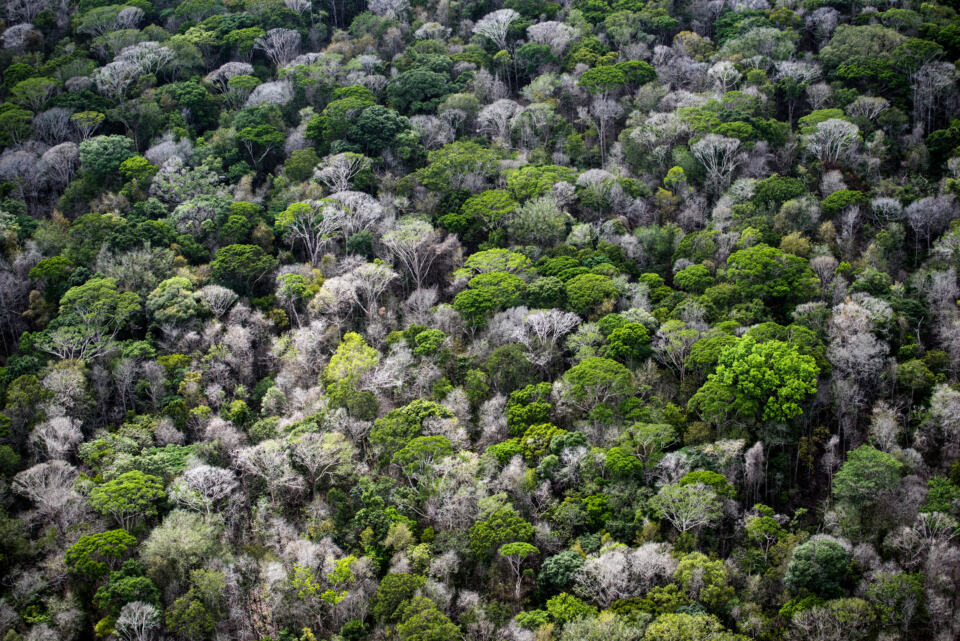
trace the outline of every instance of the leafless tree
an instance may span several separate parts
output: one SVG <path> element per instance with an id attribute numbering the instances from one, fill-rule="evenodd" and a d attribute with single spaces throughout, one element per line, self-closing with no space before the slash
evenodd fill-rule
<path id="1" fill-rule="evenodd" d="M 835 166 L 848 158 L 856 149 L 860 139 L 860 129 L 855 125 L 845 120 L 833 118 L 817 124 L 814 131 L 803 136 L 803 143 L 807 150 L 823 164 L 829 166 Z"/>
<path id="2" fill-rule="evenodd" d="M 732 174 L 743 158 L 738 153 L 740 146 L 739 140 L 714 134 L 709 134 L 691 145 L 691 151 L 706 169 L 708 178 L 713 186 L 713 193 L 718 196 L 728 182 Z"/>
<path id="3" fill-rule="evenodd" d="M 295 58 L 299 52 L 301 36 L 296 30 L 280 28 L 273 28 L 255 40 L 254 48 L 263 51 L 276 67 L 282 67 Z"/>
<path id="4" fill-rule="evenodd" d="M 55 145 L 70 139 L 73 132 L 70 120 L 72 110 L 61 107 L 56 107 L 42 112 L 36 115 L 33 120 L 34 136 L 48 144 Z"/>
<path id="5" fill-rule="evenodd" d="M 565 52 L 570 43 L 579 36 L 579 30 L 563 22 L 551 21 L 546 21 L 531 25 L 527 29 L 527 35 L 532 42 L 549 46 L 554 56 L 561 57 Z"/>
<path id="6" fill-rule="evenodd" d="M 347 152 L 325 157 L 314 172 L 315 178 L 325 185 L 331 193 L 342 192 L 350 189 L 355 177 L 370 166 L 370 159 L 360 154 Z"/>
<path id="7" fill-rule="evenodd" d="M 133 601 L 123 606 L 114 626 L 117 633 L 124 641 L 149 641 L 153 638 L 154 634 L 160 627 L 160 614 L 153 605 L 140 601 Z"/>
<path id="8" fill-rule="evenodd" d="M 646 543 L 634 549 L 623 546 L 613 546 L 595 555 L 589 556 L 575 576 L 575 592 L 601 606 L 606 607 L 618 600 L 645 595 L 651 588 L 668 583 L 677 567 L 677 561 L 671 556 L 669 544 L 661 543 Z"/>
<path id="9" fill-rule="evenodd" d="M 54 519 L 62 526 L 71 509 L 71 505 L 81 501 L 73 486 L 79 475 L 77 469 L 64 461 L 55 460 L 38 464 L 16 475 L 13 481 L 13 490 L 31 501 L 37 506 L 38 517 L 46 519 Z"/>
<path id="10" fill-rule="evenodd" d="M 142 74 L 140 66 L 135 62 L 128 60 L 119 60 L 110 63 L 96 70 L 93 75 L 98 91 L 102 94 L 122 104 L 128 89 Z"/>
<path id="11" fill-rule="evenodd" d="M 507 45 L 507 36 L 510 25 L 515 21 L 520 18 L 520 14 L 512 9 L 500 9 L 486 15 L 477 22 L 473 28 L 473 32 L 489 39 L 501 50 L 506 49 Z"/>
<path id="12" fill-rule="evenodd" d="M 459 253 L 459 246 L 454 237 L 450 236 L 443 240 L 444 235 L 438 230 L 434 229 L 430 223 L 417 218 L 400 219 L 395 228 L 382 235 L 381 241 L 389 254 L 409 276 L 417 290 L 422 289 L 432 269 L 439 258 Z"/>
<path id="13" fill-rule="evenodd" d="M 261 442 L 254 446 L 244 448 L 238 451 L 236 457 L 238 467 L 247 475 L 262 479 L 265 483 L 272 502 L 276 505 L 280 492 L 298 493 L 305 488 L 304 479 L 292 467 L 289 459 L 287 445 L 280 440 L 270 439 Z"/>
<path id="14" fill-rule="evenodd" d="M 510 121 L 520 108 L 515 101 L 504 98 L 484 107 L 477 116 L 478 128 L 481 133 L 491 135 L 498 142 L 503 145 L 509 146 Z"/>
<path id="15" fill-rule="evenodd" d="M 83 439 L 79 424 L 75 419 L 64 416 L 51 418 L 39 424 L 34 430 L 31 440 L 35 449 L 46 454 L 49 459 L 65 459 L 69 457 Z"/>

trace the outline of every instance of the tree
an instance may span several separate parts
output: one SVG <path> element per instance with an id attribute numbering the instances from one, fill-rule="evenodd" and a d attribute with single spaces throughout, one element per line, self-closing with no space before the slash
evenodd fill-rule
<path id="1" fill-rule="evenodd" d="M 669 582 L 677 567 L 677 561 L 671 556 L 669 545 L 662 543 L 645 543 L 636 548 L 631 548 L 621 545 L 610 545 L 582 560 L 580 569 L 574 575 L 576 593 L 606 609 L 617 601 L 645 596 L 651 589 Z"/>
<path id="2" fill-rule="evenodd" d="M 124 530 L 129 530 L 143 518 L 157 515 L 157 503 L 165 496 L 163 481 L 158 477 L 145 474 L 137 469 L 125 473 L 110 481 L 100 484 L 91 490 L 89 500 L 91 507 L 102 514 L 111 515 Z"/>
<path id="3" fill-rule="evenodd" d="M 382 235 L 381 242 L 393 258 L 407 273 L 417 290 L 422 288 L 439 258 L 446 253 L 456 253 L 455 240 L 451 237 L 441 243 L 442 234 L 426 221 L 416 218 L 402 218 L 397 224 L 395 228 Z"/>
<path id="4" fill-rule="evenodd" d="M 585 317 L 600 315 L 606 311 L 610 311 L 613 303 L 620 293 L 611 279 L 605 276 L 587 273 L 578 275 L 567 281 L 565 286 L 568 310 Z"/>
<path id="5" fill-rule="evenodd" d="M 816 124 L 814 130 L 804 135 L 802 139 L 805 148 L 823 164 L 827 167 L 835 167 L 847 159 L 856 148 L 859 141 L 859 127 L 843 119 L 833 118 Z"/>
<path id="6" fill-rule="evenodd" d="M 727 259 L 726 278 L 735 283 L 745 299 L 759 298 L 774 304 L 806 299 L 815 291 L 816 279 L 806 260 L 761 243 L 752 247 L 735 252 Z"/>
<path id="7" fill-rule="evenodd" d="M 423 68 L 415 68 L 401 73 L 389 81 L 385 90 L 386 100 L 389 106 L 403 114 L 408 115 L 433 112 L 448 92 L 449 80 L 446 74 L 439 73 Z"/>
<path id="8" fill-rule="evenodd" d="M 153 290 L 147 298 L 145 306 L 146 310 L 158 324 L 171 323 L 185 323 L 199 316 L 203 311 L 200 294 L 193 291 L 193 284 L 185 277 L 174 277 L 163 281 Z"/>
<path id="9" fill-rule="evenodd" d="M 504 544 L 514 542 L 527 542 L 533 537 L 534 531 L 533 526 L 521 517 L 511 505 L 505 504 L 494 509 L 472 525 L 469 530 L 470 548 L 478 558 L 487 558 L 493 550 L 498 549 Z"/>
<path id="10" fill-rule="evenodd" d="M 306 473 L 309 486 L 313 492 L 318 483 L 327 477 L 334 477 L 349 473 L 351 469 L 351 463 L 356 453 L 356 447 L 340 432 L 329 432 L 321 433 L 311 432 L 298 437 L 291 442 L 290 453 L 292 462 Z"/>
<path id="11" fill-rule="evenodd" d="M 98 136 L 81 142 L 79 146 L 79 155 L 81 171 L 90 176 L 93 180 L 108 183 L 115 182 L 119 172 L 120 165 L 129 158 L 135 155 L 135 146 L 133 140 L 124 136 L 110 135 L 108 136 Z"/>
<path id="12" fill-rule="evenodd" d="M 739 151 L 741 142 L 735 138 L 730 138 L 715 134 L 708 134 L 690 146 L 690 150 L 706 170 L 708 179 L 712 185 L 714 195 L 719 195 L 727 185 L 732 174 L 742 161 Z"/>
<path id="13" fill-rule="evenodd" d="M 250 292 L 275 266 L 275 260 L 260 247 L 255 245 L 234 244 L 219 249 L 210 264 L 211 270 L 215 278 L 228 287 L 243 292 Z"/>
<path id="14" fill-rule="evenodd" d="M 323 254 L 335 242 L 336 236 L 342 233 L 343 225 L 341 208 L 336 203 L 324 200 L 293 203 L 277 216 L 276 226 L 288 244 L 295 246 L 299 245 L 303 250 L 308 261 L 313 265 L 318 265 Z"/>
<path id="15" fill-rule="evenodd" d="M 794 345 L 775 340 L 759 343 L 748 336 L 721 351 L 716 370 L 709 376 L 707 381 L 690 400 L 688 407 L 714 422 L 731 415 L 742 421 L 755 424 L 761 421 L 787 421 L 802 414 L 801 402 L 815 392 L 819 369 L 813 357 L 800 353 Z"/>
<path id="16" fill-rule="evenodd" d="M 601 404 L 612 406 L 633 392 L 633 376 L 627 368 L 618 362 L 603 357 L 589 357 L 568 370 L 563 377 L 564 390 L 563 395 L 564 400 L 582 411 L 588 411 Z"/>
<path id="17" fill-rule="evenodd" d="M 520 14 L 516 11 L 512 9 L 501 9 L 496 11 L 489 13 L 479 20 L 473 27 L 473 32 L 487 38 L 493 42 L 499 50 L 507 49 L 507 38 L 511 24 L 520 18 Z"/>
<path id="18" fill-rule="evenodd" d="M 713 615 L 680 613 L 666 613 L 658 616 L 647 628 L 643 638 L 647 641 L 690 641 L 714 638 L 727 638 L 724 634 L 724 629 L 719 620 Z M 746 638 L 739 635 L 729 635 L 730 641 L 738 641 Z"/>
<path id="19" fill-rule="evenodd" d="M 284 66 L 295 58 L 299 52 L 301 37 L 299 32 L 292 29 L 274 28 L 269 30 L 264 34 L 256 39 L 253 46 L 255 50 L 262 50 L 276 67 L 280 68 Z"/>
<path id="20" fill-rule="evenodd" d="M 795 547 L 793 551 L 784 576 L 784 585 L 793 593 L 799 595 L 810 593 L 827 598 L 843 595 L 843 586 L 848 575 L 851 558 L 849 550 L 836 540 L 828 536 L 818 536 Z"/>
<path id="21" fill-rule="evenodd" d="M 515 589 L 515 596 L 519 605 L 521 594 L 521 590 L 523 578 L 522 567 L 525 561 L 531 556 L 539 554 L 539 549 L 529 543 L 523 542 L 514 542 L 501 545 L 499 552 L 500 556 L 506 560 L 514 574 L 516 580 Z"/>
<path id="22" fill-rule="evenodd" d="M 461 637 L 459 628 L 437 609 L 433 602 L 426 598 L 417 596 L 413 598 L 402 610 L 400 623 L 396 625 L 396 633 L 400 641 L 458 641 Z"/>
<path id="23" fill-rule="evenodd" d="M 325 157 L 315 173 L 316 178 L 327 187 L 332 194 L 350 189 L 354 180 L 370 167 L 370 159 L 363 155 L 350 152 L 346 152 Z"/>
<path id="24" fill-rule="evenodd" d="M 122 529 L 117 529 L 84 536 L 66 550 L 66 562 L 71 571 L 82 576 L 88 581 L 92 583 L 96 582 L 107 575 L 109 571 L 117 568 L 125 557 L 136 548 L 137 538 Z"/>
<path id="25" fill-rule="evenodd" d="M 677 483 L 663 486 L 654 497 L 650 498 L 650 504 L 661 516 L 669 521 L 681 534 L 710 526 L 719 519 L 722 513 L 722 500 L 712 488 L 702 483 L 684 484 Z"/>
<path id="26" fill-rule="evenodd" d="M 34 111 L 39 111 L 53 95 L 58 88 L 58 84 L 53 78 L 33 77 L 22 81 L 16 84 L 10 91 L 10 98 L 15 102 Z"/>
<path id="27" fill-rule="evenodd" d="M 372 600 L 372 614 L 380 621 L 389 623 L 396 621 L 401 614 L 404 605 L 410 601 L 425 583 L 425 577 L 408 573 L 388 573 L 381 581 Z"/>
<path id="28" fill-rule="evenodd" d="M 126 641 L 149 641 L 153 636 L 154 631 L 160 627 L 160 614 L 152 604 L 136 601 L 124 605 L 114 627 L 119 636 Z"/>
<path id="29" fill-rule="evenodd" d="M 891 455 L 867 445 L 862 445 L 850 453 L 847 460 L 834 476 L 833 483 L 833 494 L 838 500 L 850 502 L 857 509 L 876 504 L 886 498 L 899 487 L 902 464 Z"/>

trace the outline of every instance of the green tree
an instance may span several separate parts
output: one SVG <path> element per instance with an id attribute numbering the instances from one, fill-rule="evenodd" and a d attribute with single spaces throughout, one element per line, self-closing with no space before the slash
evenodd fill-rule
<path id="1" fill-rule="evenodd" d="M 458 141 L 446 145 L 439 149 L 429 152 L 426 166 L 416 172 L 417 177 L 424 186 L 431 190 L 443 193 L 453 193 L 464 189 L 468 181 L 474 178 L 485 179 L 494 175 L 498 168 L 500 157 L 497 151 L 481 146 L 474 142 L 464 142 Z"/>
<path id="2" fill-rule="evenodd" d="M 832 537 L 820 536 L 805 542 L 794 548 L 784 576 L 784 585 L 795 595 L 813 594 L 825 598 L 834 598 L 842 595 L 844 591 L 843 587 L 849 573 L 851 558 L 850 552 Z"/>
<path id="3" fill-rule="evenodd" d="M 802 414 L 802 402 L 815 392 L 819 369 L 814 358 L 800 353 L 794 345 L 775 340 L 759 343 L 751 337 L 747 336 L 721 351 L 716 370 L 710 374 L 707 381 L 689 401 L 688 408 L 715 422 L 719 422 L 729 416 L 749 424 L 765 421 L 788 421 Z"/>
<path id="4" fill-rule="evenodd" d="M 92 508 L 102 514 L 112 516 L 124 530 L 129 530 L 143 518 L 157 516 L 157 505 L 165 496 L 163 481 L 158 477 L 145 474 L 137 469 L 120 475 L 115 479 L 101 484 L 92 489 L 89 496 L 89 502 Z"/>
<path id="5" fill-rule="evenodd" d="M 89 176 L 92 180 L 109 184 L 116 184 L 118 181 L 120 164 L 135 155 L 135 142 L 126 136 L 114 135 L 106 136 L 98 136 L 81 142 L 79 146 L 79 155 L 81 171 Z"/>
<path id="6" fill-rule="evenodd" d="M 596 316 L 612 310 L 614 302 L 620 293 L 610 277 L 588 273 L 579 275 L 567 281 L 565 288 L 566 292 L 567 308 L 571 311 L 585 317 Z"/>
<path id="7" fill-rule="evenodd" d="M 396 633 L 399 641 L 459 641 L 461 637 L 460 629 L 438 610 L 432 601 L 425 597 L 414 597 L 403 609 L 401 616 L 401 621 L 396 627 Z"/>
<path id="8" fill-rule="evenodd" d="M 469 532 L 470 548 L 475 555 L 480 558 L 486 558 L 495 550 L 504 544 L 514 542 L 527 542 L 533 537 L 534 529 L 532 525 L 521 517 L 510 504 L 503 504 L 492 510 L 470 527 Z"/>
<path id="9" fill-rule="evenodd" d="M 200 315 L 204 309 L 199 295 L 194 291 L 192 283 L 185 277 L 174 277 L 163 281 L 148 295 L 145 306 L 146 310 L 156 323 L 160 324 L 171 323 L 186 323 Z"/>
<path id="10" fill-rule="evenodd" d="M 805 259 L 786 253 L 779 249 L 761 243 L 749 248 L 735 252 L 728 258 L 725 276 L 738 287 L 743 300 L 760 299 L 770 304 L 775 305 L 808 299 L 815 292 L 817 280 Z"/>
<path id="11" fill-rule="evenodd" d="M 834 476 L 833 483 L 833 496 L 839 500 L 848 502 L 859 509 L 870 505 L 874 505 L 886 498 L 899 487 L 902 464 L 891 455 L 868 445 L 862 445 L 848 454 L 848 458 Z"/>
<path id="12" fill-rule="evenodd" d="M 33 77 L 24 80 L 16 84 L 10 91 L 10 100 L 34 111 L 39 111 L 55 93 L 59 86 L 57 82 L 53 78 L 37 77 Z"/>
<path id="13" fill-rule="evenodd" d="M 251 245 L 234 244 L 219 249 L 210 265 L 213 276 L 224 285 L 243 293 L 251 293 L 259 282 L 274 269 L 276 261 L 259 246 Z"/>
<path id="14" fill-rule="evenodd" d="M 95 582 L 106 576 L 111 569 L 119 566 L 123 559 L 135 550 L 137 543 L 137 539 L 124 529 L 117 529 L 99 533 L 82 536 L 78 541 L 66 550 L 66 562 L 69 569 L 73 572 L 83 577 L 88 581 Z"/>
<path id="15" fill-rule="evenodd" d="M 426 580 L 423 576 L 407 573 L 389 573 L 382 579 L 372 600 L 372 614 L 380 621 L 386 623 L 394 622 L 401 615 L 403 606 L 410 601 L 423 586 Z"/>
<path id="16" fill-rule="evenodd" d="M 451 92 L 449 79 L 447 75 L 420 68 L 416 68 L 400 73 L 386 85 L 385 94 L 386 100 L 389 105 L 401 113 L 410 115 L 428 112 L 433 112 L 445 96 Z"/>
<path id="17" fill-rule="evenodd" d="M 581 76 L 578 84 L 592 94 L 597 95 L 605 95 L 622 87 L 626 84 L 627 80 L 626 76 L 622 70 L 613 65 L 605 65 L 592 68 L 584 72 Z"/>
<path id="18" fill-rule="evenodd" d="M 625 366 L 615 361 L 600 357 L 590 357 L 571 368 L 563 375 L 563 399 L 583 411 L 588 411 L 600 404 L 612 406 L 634 392 L 633 376 Z"/>

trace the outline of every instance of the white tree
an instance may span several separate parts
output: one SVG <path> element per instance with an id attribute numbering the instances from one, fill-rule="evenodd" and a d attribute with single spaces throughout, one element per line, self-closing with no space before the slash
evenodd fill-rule
<path id="1" fill-rule="evenodd" d="M 123 104 L 127 90 L 132 84 L 138 80 L 142 73 L 140 66 L 135 62 L 128 60 L 116 60 L 96 70 L 93 75 L 98 91 L 102 94 Z"/>
<path id="2" fill-rule="evenodd" d="M 114 626 L 117 633 L 124 641 L 149 641 L 160 626 L 160 614 L 153 605 L 140 601 L 133 601 L 123 606 Z"/>
<path id="3" fill-rule="evenodd" d="M 496 101 L 484 107 L 477 116 L 478 128 L 481 133 L 492 135 L 497 142 L 505 145 L 509 144 L 510 121 L 520 108 L 515 101 L 505 98 Z"/>
<path id="4" fill-rule="evenodd" d="M 554 56 L 561 57 L 571 42 L 580 36 L 579 30 L 563 22 L 551 21 L 546 21 L 529 26 L 527 30 L 527 35 L 532 42 L 549 46 Z"/>
<path id="5" fill-rule="evenodd" d="M 719 195 L 728 182 L 731 175 L 741 161 L 741 157 L 739 153 L 740 143 L 738 139 L 725 137 L 717 134 L 708 134 L 695 143 L 691 145 L 691 151 L 706 169 L 708 180 L 712 183 L 714 194 Z"/>
<path id="6" fill-rule="evenodd" d="M 722 94 L 735 87 L 742 77 L 742 75 L 730 61 L 723 60 L 715 64 L 708 70 L 707 74 L 714 83 L 717 91 Z"/>
<path id="7" fill-rule="evenodd" d="M 608 546 L 595 555 L 589 556 L 575 575 L 575 591 L 583 597 L 591 600 L 604 608 L 618 600 L 645 595 L 651 588 L 668 583 L 676 569 L 678 563 L 671 555 L 670 545 L 663 543 L 646 543 L 634 549 L 618 544 Z"/>
<path id="8" fill-rule="evenodd" d="M 948 90 L 955 87 L 958 76 L 955 66 L 948 62 L 927 62 L 911 76 L 914 101 L 914 121 L 924 126 L 924 130 L 928 130 L 935 114 L 940 99 Z"/>
<path id="9" fill-rule="evenodd" d="M 298 31 L 291 29 L 275 28 L 270 30 L 255 40 L 254 48 L 263 51 L 276 67 L 282 67 L 295 58 L 299 52 L 301 37 Z"/>
<path id="10" fill-rule="evenodd" d="M 520 18 L 520 14 L 516 11 L 512 9 L 500 9 L 486 15 L 477 22 L 473 28 L 473 32 L 489 39 L 496 44 L 498 48 L 502 50 L 507 48 L 507 37 L 510 25 L 515 21 Z"/>
<path id="11" fill-rule="evenodd" d="M 231 496 L 239 484 L 234 473 L 228 469 L 202 464 L 186 470 L 181 477 L 187 488 L 199 496 L 201 504 L 206 512 L 210 513 L 220 501 Z"/>
<path id="12" fill-rule="evenodd" d="M 880 97 L 866 96 L 859 96 L 845 108 L 845 112 L 851 117 L 862 118 L 869 121 L 873 121 L 889 107 L 889 102 L 885 99 Z"/>
<path id="13" fill-rule="evenodd" d="M 346 152 L 325 157 L 314 172 L 315 178 L 325 185 L 331 193 L 345 191 L 350 189 L 355 177 L 370 166 L 370 159 L 358 153 Z"/>
<path id="14" fill-rule="evenodd" d="M 34 446 L 39 450 L 45 452 L 49 459 L 66 459 L 72 454 L 83 438 L 78 420 L 64 416 L 51 418 L 41 423 L 35 428 L 31 439 Z"/>
<path id="15" fill-rule="evenodd" d="M 681 533 L 699 529 L 712 524 L 720 518 L 722 511 L 722 500 L 712 488 L 700 482 L 683 485 L 677 483 L 665 485 L 651 500 L 651 505 Z"/>
<path id="16" fill-rule="evenodd" d="M 77 469 L 64 461 L 54 460 L 38 464 L 16 475 L 13 481 L 13 490 L 33 502 L 37 507 L 38 515 L 42 518 L 56 518 L 59 524 L 71 505 L 79 500 L 79 496 L 72 487 L 79 476 Z"/>
<path id="17" fill-rule="evenodd" d="M 829 166 L 834 166 L 844 161 L 855 151 L 860 139 L 860 130 L 856 125 L 845 120 L 832 118 L 817 124 L 815 130 L 803 136 L 802 141 L 808 152 L 815 156 L 822 164 Z"/>
<path id="18" fill-rule="evenodd" d="M 305 487 L 304 480 L 291 466 L 286 443 L 275 439 L 267 439 L 254 446 L 244 448 L 238 451 L 236 458 L 238 467 L 247 475 L 262 479 L 265 483 L 272 502 L 276 503 L 279 493 L 284 491 L 295 493 L 302 491 Z"/>
<path id="19" fill-rule="evenodd" d="M 455 239 L 451 237 L 448 243 L 439 243 L 443 235 L 428 222 L 418 218 L 405 218 L 398 221 L 396 227 L 383 235 L 381 241 L 395 262 L 408 274 L 416 289 L 421 289 L 438 257 L 449 250 L 448 244 L 455 243 Z"/>
<path id="20" fill-rule="evenodd" d="M 79 156 L 78 146 L 72 142 L 64 142 L 49 149 L 42 155 L 38 167 L 41 173 L 52 186 L 63 187 L 67 185 L 73 176 L 77 168 Z"/>

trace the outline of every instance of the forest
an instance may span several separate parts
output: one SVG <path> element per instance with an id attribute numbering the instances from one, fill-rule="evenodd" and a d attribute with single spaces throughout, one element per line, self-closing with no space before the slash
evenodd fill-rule
<path id="1" fill-rule="evenodd" d="M 953 641 L 960 636 L 960 211 L 960 0 L 128 0 L 0 0 L 0 641 Z"/>

